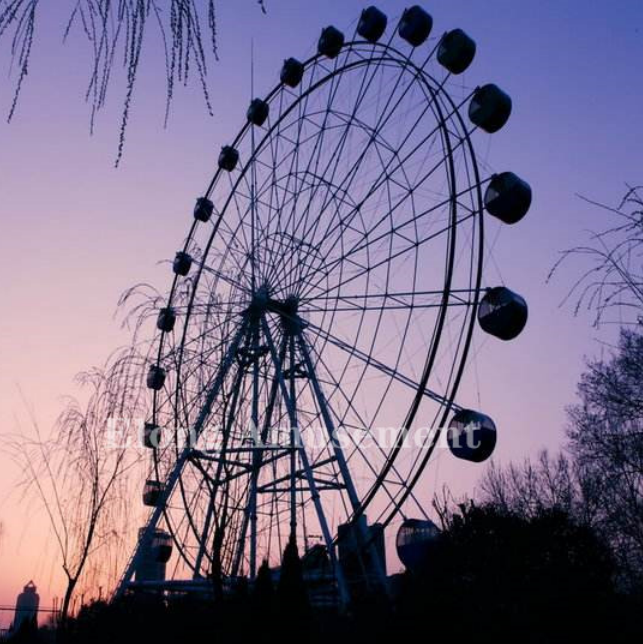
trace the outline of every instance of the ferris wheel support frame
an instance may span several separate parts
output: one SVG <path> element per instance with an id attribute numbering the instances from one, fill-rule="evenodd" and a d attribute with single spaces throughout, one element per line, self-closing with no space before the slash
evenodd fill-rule
<path id="1" fill-rule="evenodd" d="M 261 324 L 275 369 L 280 388 L 287 408 L 290 422 L 291 450 L 291 494 L 296 493 L 296 486 L 292 480 L 295 476 L 294 457 L 298 453 L 303 466 L 313 502 L 329 557 L 337 578 L 341 604 L 346 605 L 349 598 L 346 581 L 341 564 L 336 555 L 333 545 L 333 541 L 324 512 L 306 450 L 301 444 L 294 391 L 294 375 L 291 370 L 290 379 L 290 392 L 287 388 L 282 368 L 283 362 L 279 360 L 267 322 L 262 316 Z M 293 538 L 297 526 L 295 509 L 293 505 L 294 526 L 291 523 L 291 538 Z M 284 337 L 284 342 L 289 339 L 291 344 L 291 351 L 294 337 Z M 296 503 L 295 499 L 291 497 L 291 504 Z M 294 356 L 291 352 L 291 360 Z"/>
<path id="2" fill-rule="evenodd" d="M 139 537 L 133 554 L 117 587 L 114 597 L 118 598 L 123 595 L 152 540 L 152 536 L 161 518 L 165 514 L 166 502 L 170 497 L 192 450 L 192 446 L 189 444 L 184 447 L 166 481 L 165 486 L 160 496 L 159 502 L 152 512 L 143 532 Z M 197 438 L 202 431 L 215 401 L 223 385 L 224 381 L 246 329 L 248 319 L 244 319 L 236 336 L 231 343 L 219 368 L 212 387 L 200 412 L 194 430 L 194 434 Z"/>

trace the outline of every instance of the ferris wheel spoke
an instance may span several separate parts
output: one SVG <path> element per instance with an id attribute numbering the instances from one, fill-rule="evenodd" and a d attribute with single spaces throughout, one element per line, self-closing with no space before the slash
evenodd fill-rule
<path id="1" fill-rule="evenodd" d="M 390 160 L 383 169 L 378 179 L 374 182 L 373 187 L 361 201 L 359 208 L 355 209 L 351 214 L 354 217 L 361 207 L 381 186 L 383 181 L 397 170 L 418 150 L 429 140 L 435 136 L 441 127 L 439 123 L 425 136 L 421 140 L 404 158 L 400 160 L 395 169 L 391 172 L 390 165 L 400 155 L 392 155 Z M 369 138 L 369 140 L 365 148 L 347 174 L 341 185 L 347 182 L 346 190 L 350 187 L 370 147 L 376 140 L 374 136 Z M 374 127 L 374 132 L 379 132 L 392 116 L 406 94 L 414 84 L 409 82 L 406 90 L 396 102 L 394 107 L 386 116 L 386 111 L 393 96 L 392 92 L 379 120 Z M 410 139 L 413 132 L 435 101 L 435 97 L 431 97 L 409 131 L 397 149 L 400 150 Z M 331 219 L 321 238 L 327 238 L 333 223 Z M 308 234 L 313 231 L 306 231 Z M 404 72 L 403 70 L 400 81 Z"/>
<path id="2" fill-rule="evenodd" d="M 343 76 L 333 74 L 331 78 L 328 92 L 329 96 L 326 106 L 322 109 L 323 117 L 321 124 L 310 123 L 317 127 L 317 132 L 312 150 L 310 151 L 304 171 L 302 175 L 297 167 L 297 176 L 295 182 L 295 190 L 298 196 L 294 201 L 284 228 L 286 232 L 291 225 L 293 229 L 292 235 L 295 236 L 299 223 L 295 218 L 295 216 L 299 195 L 302 191 L 302 183 L 297 184 L 297 179 L 301 176 L 305 176 L 305 173 L 310 172 L 314 163 L 314 172 L 318 171 L 320 155 L 328 128 L 328 123 L 331 112 L 330 107 L 340 87 Z M 308 215 L 308 208 L 305 208 L 301 218 L 306 218 Z M 313 194 L 310 198 L 315 198 Z"/>
<path id="3" fill-rule="evenodd" d="M 220 266 L 231 260 L 235 266 L 235 271 L 240 275 L 244 274 L 246 265 L 249 261 L 250 255 L 249 249 L 246 248 L 246 244 L 243 240 L 246 236 L 244 228 L 244 220 L 241 218 L 234 229 L 226 222 L 223 226 L 224 230 L 220 230 L 220 236 L 225 242 L 221 249 L 217 249 L 219 255 L 218 260 Z M 245 212 L 250 212 L 250 206 Z M 241 240 L 237 237 L 241 233 Z M 249 279 L 249 283 L 251 284 L 253 280 Z M 223 274 L 223 270 L 218 272 Z M 248 290 L 252 290 L 250 285 Z M 213 270 L 217 270 L 212 267 Z"/>
<path id="4" fill-rule="evenodd" d="M 417 251 L 417 248 L 427 243 L 448 232 L 454 227 L 451 223 L 438 231 L 427 236 L 410 246 L 397 251 L 389 255 L 380 261 L 368 266 L 357 272 L 341 280 L 332 286 L 319 292 L 316 296 L 325 295 L 333 291 L 362 278 L 371 273 L 377 268 L 388 265 L 394 260 L 409 252 Z M 455 223 L 456 227 L 468 220 L 474 217 L 477 213 L 470 213 L 459 218 Z M 312 290 L 319 282 L 310 287 Z M 310 290 L 304 294 L 308 295 Z"/>
<path id="5" fill-rule="evenodd" d="M 279 261 L 273 258 L 271 271 L 266 274 L 266 281 L 274 286 L 277 291 L 281 289 L 286 289 L 295 283 L 304 281 L 305 276 L 306 262 L 300 258 L 299 261 L 295 261 L 295 254 L 292 249 L 304 246 L 314 250 L 318 255 L 318 251 L 316 246 L 298 239 L 287 233 L 283 233 L 283 237 L 291 240 L 290 257 L 288 262 Z M 325 180 L 320 177 L 314 177 L 308 187 L 312 189 L 320 182 Z M 333 206 L 337 208 L 349 202 L 339 197 L 338 199 L 339 203 Z M 272 246 L 275 252 L 278 250 L 275 245 L 280 243 L 275 239 Z M 355 204 L 350 203 L 351 206 Z"/>
<path id="6" fill-rule="evenodd" d="M 377 305 L 367 305 L 356 303 L 351 303 L 342 307 L 337 305 L 326 307 L 311 305 L 309 309 L 304 307 L 300 308 L 300 313 L 320 313 L 331 312 L 335 313 L 350 312 L 356 313 L 369 312 L 400 311 L 406 311 L 441 308 L 445 305 L 441 302 L 429 303 L 422 303 L 412 302 L 410 303 L 397 303 Z M 448 304 L 448 306 L 472 306 L 472 301 L 461 300 Z M 336 299 L 340 300 L 343 298 L 339 297 Z"/>
<path id="7" fill-rule="evenodd" d="M 240 283 L 226 275 L 222 272 L 218 270 L 207 265 L 203 264 L 203 271 L 212 275 L 233 287 L 245 293 L 250 294 L 252 289 Z"/>
<path id="8" fill-rule="evenodd" d="M 396 225 L 389 230 L 382 233 L 375 237 L 370 237 L 373 232 L 389 218 L 390 213 L 381 218 L 371 229 L 364 233 L 363 237 L 366 241 L 361 243 L 357 242 L 348 250 L 330 262 L 326 269 L 325 278 L 333 271 L 336 266 L 340 265 L 351 256 L 368 249 L 379 242 L 389 240 L 392 234 L 398 234 L 402 229 L 415 224 L 423 218 L 445 207 L 451 203 L 454 198 L 449 198 L 418 213 L 414 212 L 412 217 Z M 410 247 L 405 250 L 413 250 L 421 243 L 425 243 L 449 232 L 453 226 L 449 225 L 426 237 L 421 242 L 408 240 Z M 478 212 L 465 205 L 460 204 L 470 214 L 457 221 L 458 225 Z M 473 190 L 478 186 L 471 186 L 457 195 L 457 199 Z M 312 284 L 312 289 L 316 287 L 321 279 Z M 402 204 L 398 203 L 394 208 L 398 208 Z"/>
<path id="9" fill-rule="evenodd" d="M 256 271 L 255 259 L 256 239 L 257 213 L 257 166 L 254 162 L 256 155 L 255 129 L 251 127 L 251 160 L 253 161 L 251 171 L 251 250 L 250 254 L 251 270 L 251 289 L 254 294 L 257 287 L 256 278 L 257 280 Z M 251 92 L 254 96 L 254 49 L 251 53 L 252 64 L 251 67 Z M 245 172 L 243 175 L 245 180 Z"/>
<path id="10" fill-rule="evenodd" d="M 298 167 L 302 133 L 304 122 L 302 117 L 306 110 L 311 97 L 310 88 L 313 82 L 317 62 L 315 62 L 310 73 L 309 88 L 303 99 L 297 98 L 297 110 L 298 114 L 295 143 L 291 145 L 292 150 L 291 159 L 287 175 L 285 190 L 287 191 L 296 168 Z M 287 225 L 282 227 L 283 206 L 283 202 L 280 202 L 277 195 L 277 200 L 278 214 L 276 224 L 276 230 L 287 230 Z M 276 132 L 277 142 L 282 134 L 281 128 Z M 272 180 L 274 185 L 276 168 L 273 167 L 272 176 Z M 281 107 L 283 111 L 283 104 Z"/>
<path id="11" fill-rule="evenodd" d="M 334 150 L 329 156 L 329 161 L 324 171 L 324 175 L 329 169 L 334 162 L 334 168 L 331 177 L 332 182 L 338 167 L 341 157 L 341 153 L 345 146 L 350 127 L 365 96 L 373 80 L 376 76 L 376 71 L 382 59 L 377 59 L 376 67 L 371 75 L 369 82 L 365 85 L 370 65 L 372 64 L 373 58 L 371 58 L 365 68 L 357 98 L 355 102 L 351 117 L 346 125 L 337 145 Z M 309 200 L 309 205 L 306 209 L 305 213 L 294 226 L 293 234 L 296 234 L 302 220 L 307 220 L 310 212 L 310 205 L 314 199 L 315 193 Z M 331 110 L 330 105 L 327 105 L 327 114 L 326 119 Z M 396 82 L 396 86 L 403 74 L 403 70 Z M 386 106 L 392 99 L 393 91 Z M 291 213 L 291 219 L 294 215 L 294 209 Z M 291 223 L 287 221 L 287 226 Z"/>
<path id="12" fill-rule="evenodd" d="M 288 167 L 288 163 L 294 164 L 294 156 L 297 148 L 305 147 L 310 142 L 319 137 L 319 133 L 308 135 L 298 140 L 292 139 L 280 131 L 278 136 L 292 147 L 279 161 L 275 156 L 272 163 L 268 163 L 257 157 L 251 161 L 253 168 L 266 170 L 267 174 L 261 183 L 257 185 L 257 194 L 261 194 L 279 185 L 284 194 L 296 198 L 299 192 L 296 186 L 292 188 L 282 186 L 283 179 L 297 173 Z M 252 185 L 244 173 L 243 180 L 248 192 L 246 193 L 237 188 L 236 192 L 250 202 L 252 198 Z M 256 201 L 273 212 L 280 212 L 285 204 L 274 206 L 271 201 Z M 278 171 L 283 171 L 282 175 L 278 175 Z"/>
<path id="13" fill-rule="evenodd" d="M 366 195 L 354 209 L 346 214 L 346 219 L 339 222 L 339 226 L 335 230 L 340 230 L 350 223 L 360 212 L 364 204 L 387 182 L 390 175 L 401 168 L 419 150 L 425 145 L 428 140 L 434 137 L 441 127 L 439 123 L 435 128 L 407 153 L 404 157 L 392 156 L 391 159 L 374 182 L 371 188 Z M 413 189 L 405 193 L 394 207 L 379 221 L 378 225 L 390 218 L 391 214 L 407 201 L 420 186 L 425 182 L 443 165 L 447 158 L 446 151 L 441 160 L 433 166 L 422 178 Z M 330 231 L 333 222 L 331 219 L 322 237 L 330 245 L 332 238 Z M 450 155 L 463 145 L 465 139 L 461 139 L 456 145 L 451 148 Z M 456 113 L 460 106 L 457 106 L 443 120 L 450 118 Z M 390 165 L 395 158 L 399 161 L 392 171 Z M 447 204 L 454 199 L 453 195 L 444 201 Z M 412 129 L 407 136 L 410 137 Z M 469 187 L 467 192 L 473 188 Z M 437 209 L 433 206 L 432 210 Z"/>
<path id="14" fill-rule="evenodd" d="M 342 147 L 329 157 L 334 164 L 330 178 L 325 184 L 325 192 L 323 192 L 319 211 L 324 212 L 327 208 L 329 203 L 337 198 L 338 192 L 348 193 L 354 180 L 358 173 L 372 146 L 377 148 L 378 138 L 370 133 L 366 144 L 354 164 L 345 174 L 341 182 L 335 187 L 335 176 L 338 171 L 343 150 L 348 137 L 344 136 L 340 143 Z M 303 234 L 304 238 L 315 239 L 322 218 L 317 217 L 312 225 L 306 229 L 307 218 L 304 224 Z M 345 133 L 347 135 L 355 120 L 356 109 L 347 120 Z M 380 124 L 393 97 L 394 91 L 386 103 L 383 113 L 379 118 Z M 334 215 L 330 220 L 322 239 L 328 234 L 335 217 Z M 353 206 L 349 212 L 354 212 L 360 210 L 361 204 Z M 378 124 L 376 124 L 372 131 L 378 132 Z M 402 77 L 403 73 L 401 73 L 398 82 Z M 391 112 L 391 114 L 395 111 L 395 107 Z"/>
<path id="15" fill-rule="evenodd" d="M 349 343 L 344 341 L 330 333 L 308 321 L 306 327 L 310 332 L 333 345 L 349 355 L 358 359 L 370 367 L 388 376 L 405 385 L 415 392 L 420 389 L 419 383 L 396 369 L 387 365 Z M 449 406 L 456 410 L 460 408 L 451 402 L 445 397 L 425 387 L 422 391 L 423 395 L 438 403 L 443 406 Z"/>
<path id="16" fill-rule="evenodd" d="M 307 298 L 302 298 L 301 302 L 305 305 L 319 301 L 325 302 L 330 301 L 339 300 L 349 305 L 356 304 L 370 300 L 391 300 L 400 305 L 411 306 L 416 298 L 427 297 L 433 297 L 437 298 L 443 296 L 443 290 L 436 290 L 429 290 L 384 291 L 379 293 L 361 293 L 311 296 Z M 471 288 L 451 288 L 450 294 L 459 299 L 464 303 L 463 296 L 467 296 L 475 293 L 475 289 Z M 411 298 L 411 302 L 407 302 L 407 298 Z"/>
<path id="17" fill-rule="evenodd" d="M 397 225 L 390 230 L 382 233 L 375 238 L 369 239 L 369 236 L 381 225 L 390 218 L 392 212 L 398 209 L 409 197 L 409 193 L 407 193 L 400 200 L 391 211 L 378 220 L 376 224 L 368 231 L 364 234 L 365 242 L 357 242 L 346 252 L 331 262 L 326 269 L 329 274 L 337 265 L 342 263 L 351 256 L 362 251 L 367 248 L 371 247 L 378 242 L 389 238 L 392 232 L 396 232 L 410 225 L 414 224 L 424 217 L 433 213 L 453 203 L 454 195 L 448 198 L 419 213 L 414 212 L 412 217 Z M 458 204 L 470 214 L 457 221 L 458 225 L 471 216 L 478 214 L 466 205 L 459 202 L 460 197 L 478 188 L 478 184 L 467 188 L 455 196 Z M 441 229 L 436 233 L 432 234 L 424 239 L 421 243 L 425 243 L 434 239 L 439 235 L 447 233 L 452 227 L 449 225 Z M 416 242 L 412 244 L 410 249 L 414 249 L 419 244 Z M 436 171 L 434 166 L 430 172 Z M 316 285 L 317 284 L 313 284 L 313 289 Z"/>
<path id="18" fill-rule="evenodd" d="M 269 167 L 268 184 L 270 188 L 270 192 L 268 197 L 269 205 L 269 217 L 265 229 L 267 235 L 270 231 L 270 222 L 273 218 L 277 220 L 280 216 L 279 199 L 275 181 L 278 165 L 279 144 L 280 140 L 279 135 L 282 129 L 282 121 L 280 118 L 276 125 L 276 129 L 275 136 L 268 138 L 270 153 L 270 157 L 271 163 Z M 279 114 L 283 114 L 283 94 L 280 94 L 279 101 Z M 276 213 L 276 217 L 273 217 L 273 213 Z"/>
<path id="19" fill-rule="evenodd" d="M 204 350 L 203 342 L 206 337 L 209 341 L 210 347 L 209 351 L 215 351 L 222 346 L 225 341 L 230 339 L 222 332 L 230 322 L 230 315 L 222 316 L 217 316 L 217 319 L 213 320 L 212 309 L 211 305 L 203 305 L 203 310 L 206 314 L 202 316 L 204 321 L 209 325 L 190 337 L 187 337 L 183 343 L 183 349 L 187 354 L 197 345 L 201 344 L 200 350 Z M 177 357 L 179 352 L 173 343 L 161 356 L 163 362 L 168 362 Z M 243 314 L 243 310 L 233 312 L 238 315 Z M 200 313 L 198 305 L 195 310 Z"/>
<path id="20" fill-rule="evenodd" d="M 357 113 L 370 88 L 372 82 L 376 75 L 381 60 L 375 61 L 373 70 L 369 69 L 374 60 L 371 58 L 364 67 L 359 87 L 352 112 L 344 119 L 344 123 L 338 127 L 341 134 L 335 147 L 328 156 L 329 160 L 322 172 L 322 177 L 333 167 L 331 175 L 327 185 L 333 182 L 352 126 L 357 120 Z M 310 156 L 310 160 L 307 170 L 309 170 L 313 157 L 315 158 L 315 174 L 319 174 L 319 166 L 321 158 L 321 152 L 323 145 L 323 135 L 329 130 L 328 123 L 330 117 L 336 118 L 338 116 L 332 106 L 338 93 L 331 90 L 325 109 L 324 121 L 320 130 L 321 137 L 317 142 L 316 148 Z M 321 184 L 317 183 L 314 187 L 303 214 L 294 225 L 294 235 L 301 226 L 305 232 L 306 227 L 311 211 L 311 206 L 314 202 Z"/>
<path id="21" fill-rule="evenodd" d="M 331 380 L 333 385 L 333 389 L 339 393 L 358 420 L 362 429 L 366 429 L 369 425 L 354 404 L 354 395 L 349 397 L 333 374 L 333 370 L 329 368 L 320 353 L 311 346 L 311 351 L 314 352 L 316 358 L 323 367 Z M 362 460 L 375 477 L 379 474 L 372 462 L 372 459 L 367 457 L 361 449 L 360 443 L 354 439 L 351 433 L 347 431 L 347 434 L 354 446 L 353 454 L 359 452 Z M 397 480 L 391 483 L 402 487 L 406 487 L 407 482 L 400 472 L 397 466 L 393 464 L 391 469 Z M 388 488 L 385 481 L 383 481 L 383 488 L 391 503 L 395 503 L 396 497 Z M 386 463 L 388 455 L 379 443 L 375 442 L 375 446 Z M 344 418 L 340 417 L 335 410 L 333 406 L 329 407 L 339 425 L 345 423 Z M 420 509 L 421 505 L 414 493 L 411 490 L 410 497 Z M 348 459 L 349 463 L 352 457 L 350 453 Z"/>
<path id="22" fill-rule="evenodd" d="M 378 59 L 378 64 L 372 74 L 366 87 L 362 84 L 361 92 L 355 102 L 354 107 L 346 123 L 345 133 L 337 149 L 330 156 L 331 162 L 334 161 L 334 166 L 329 184 L 332 184 L 339 165 L 339 161 L 345 144 L 348 132 L 357 117 L 357 113 L 375 77 L 378 67 L 384 59 Z M 396 78 L 392 89 L 389 93 L 385 105 L 374 126 L 373 131 L 381 130 L 392 116 L 411 87 L 410 83 L 399 98 L 398 97 L 388 115 L 387 111 L 391 105 L 398 87 L 406 73 L 406 69 L 402 65 Z M 355 163 L 347 173 L 341 185 L 348 180 L 345 190 L 348 191 L 350 185 L 375 138 L 369 136 L 369 141 Z M 304 236 L 308 236 L 311 231 L 305 230 Z M 321 203 L 326 203 L 325 198 Z"/>
<path id="23" fill-rule="evenodd" d="M 241 314 L 247 304 L 247 300 L 233 300 L 217 299 L 207 303 L 195 302 L 192 306 L 192 312 L 200 315 L 211 316 L 214 308 L 218 307 L 223 310 L 225 310 L 227 314 Z M 187 311 L 188 305 L 173 305 L 174 310 L 178 313 Z"/>

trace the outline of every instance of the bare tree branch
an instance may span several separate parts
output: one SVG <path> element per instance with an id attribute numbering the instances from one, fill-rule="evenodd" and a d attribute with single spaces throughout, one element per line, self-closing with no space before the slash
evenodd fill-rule
<path id="1" fill-rule="evenodd" d="M 606 212 L 616 222 L 600 231 L 590 233 L 589 243 L 565 250 L 550 272 L 549 279 L 558 271 L 563 263 L 576 259 L 589 266 L 583 269 L 579 277 L 573 284 L 564 301 L 575 299 L 575 314 L 582 309 L 592 310 L 595 315 L 594 322 L 596 326 L 614 321 L 606 317 L 611 312 L 618 312 L 621 319 L 615 320 L 620 324 L 640 324 L 641 319 L 639 311 L 643 306 L 643 187 L 639 186 L 629 187 L 618 207 L 612 207 L 584 198 L 587 203 Z"/>

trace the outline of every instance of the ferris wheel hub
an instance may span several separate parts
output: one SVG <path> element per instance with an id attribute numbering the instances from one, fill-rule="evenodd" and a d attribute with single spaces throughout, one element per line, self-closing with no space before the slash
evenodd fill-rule
<path id="1" fill-rule="evenodd" d="M 307 326 L 307 322 L 299 315 L 299 307 L 300 299 L 295 295 L 290 295 L 283 299 L 274 298 L 270 296 L 270 289 L 268 285 L 264 283 L 254 294 L 246 311 L 251 323 L 258 324 L 267 313 L 271 313 L 277 315 L 285 332 L 290 335 L 298 335 Z"/>
<path id="2" fill-rule="evenodd" d="M 269 290 L 268 285 L 264 284 L 255 291 L 247 310 L 250 320 L 257 321 L 264 315 L 268 307 L 269 297 Z"/>

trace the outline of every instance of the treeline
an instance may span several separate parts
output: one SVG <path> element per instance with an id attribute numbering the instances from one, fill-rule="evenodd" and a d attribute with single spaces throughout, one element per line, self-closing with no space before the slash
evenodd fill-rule
<path id="1" fill-rule="evenodd" d="M 423 566 L 390 579 L 389 594 L 365 594 L 345 612 L 314 610 L 309 604 L 297 551 L 291 545 L 284 554 L 281 582 L 274 588 L 268 569 L 263 566 L 253 590 L 243 586 L 236 594 L 207 604 L 192 600 L 129 602 L 114 605 L 96 604 L 86 607 L 69 625 L 67 636 L 70 642 L 116 642 L 123 634 L 165 642 L 257 637 L 273 641 L 346 641 L 420 636 L 438 642 L 474 640 L 481 642 L 564 642 L 601 639 L 630 643 L 641 632 L 643 606 L 643 337 L 637 330 L 623 330 L 615 350 L 602 359 L 589 362 L 578 388 L 578 402 L 568 410 L 567 449 L 554 457 L 542 452 L 539 458 L 503 468 L 492 464 L 483 478 L 479 502 L 437 504 L 443 528 L 440 536 L 427 550 Z"/>
<path id="2" fill-rule="evenodd" d="M 604 359 L 590 361 L 578 387 L 578 402 L 568 409 L 567 443 L 565 451 L 552 458 L 544 451 L 535 462 L 530 460 L 503 468 L 491 465 L 482 481 L 483 500 L 501 512 L 513 514 L 528 519 L 534 518 L 549 510 L 560 510 L 578 524 L 591 529 L 608 548 L 614 561 L 614 574 L 618 589 L 631 594 L 643 594 L 643 335 L 637 330 L 623 329 L 617 347 Z"/>
<path id="3" fill-rule="evenodd" d="M 235 593 L 207 601 L 188 598 L 169 600 L 154 596 L 127 598 L 114 603 L 96 602 L 86 606 L 59 631 L 57 641 L 98 644 L 127 641 L 152 641 L 158 644 L 181 642 L 232 641 L 302 642 L 397 641 L 400 637 L 443 642 L 566 642 L 589 641 L 632 642 L 640 633 L 642 604 L 640 594 L 619 586 L 619 562 L 607 541 L 588 524 L 579 522 L 563 509 L 540 507 L 527 515 L 490 503 L 479 507 L 469 501 L 450 513 L 441 535 L 426 552 L 424 563 L 413 572 L 405 572 L 390 579 L 389 594 L 365 594 L 345 612 L 314 609 L 308 600 L 300 560 L 294 549 L 285 554 L 280 582 L 275 585 L 268 569 L 264 565 L 253 588 L 242 585 Z M 47 641 L 43 635 L 23 633 L 16 641 Z"/>

